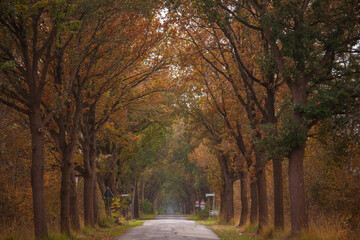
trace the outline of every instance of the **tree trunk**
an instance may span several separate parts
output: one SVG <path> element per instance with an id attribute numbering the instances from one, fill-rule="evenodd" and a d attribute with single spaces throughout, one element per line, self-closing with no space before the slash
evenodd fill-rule
<path id="1" fill-rule="evenodd" d="M 230 180 L 228 184 L 226 186 L 225 198 L 226 200 L 226 222 L 229 223 L 232 221 L 233 221 L 234 215 L 234 203 L 233 199 L 234 195 L 233 188 L 233 180 Z"/>
<path id="2" fill-rule="evenodd" d="M 254 177 L 251 177 L 250 180 L 251 181 L 250 186 L 250 197 L 251 201 L 250 214 L 250 224 L 254 225 L 255 224 L 257 223 L 258 217 L 258 193 L 256 179 L 255 181 Z"/>
<path id="3" fill-rule="evenodd" d="M 130 209 L 131 213 L 130 213 L 133 218 L 134 218 L 135 203 L 136 187 L 136 180 L 133 188 L 132 191 L 131 203 L 131 207 Z"/>
<path id="4" fill-rule="evenodd" d="M 290 199 L 291 221 L 291 231 L 293 236 L 299 235 L 304 228 L 305 230 L 308 226 L 308 218 L 306 209 L 305 198 L 305 194 L 303 172 L 303 162 L 305 147 L 298 147 L 293 149 L 290 153 L 289 164 L 289 179 Z"/>
<path id="5" fill-rule="evenodd" d="M 84 197 L 83 201 L 84 209 L 84 222 L 85 226 L 94 226 L 94 222 L 93 201 L 94 200 L 93 196 L 93 192 L 94 188 L 93 185 L 94 181 L 93 172 L 91 171 L 90 160 L 90 145 L 87 140 L 85 143 L 83 147 L 83 152 L 84 172 L 83 176 L 84 180 Z"/>
<path id="6" fill-rule="evenodd" d="M 99 209 L 98 201 L 97 178 L 96 171 L 95 169 L 93 170 L 94 176 L 94 181 L 93 185 L 94 189 L 93 190 L 93 204 L 94 220 L 94 224 L 99 224 L 100 220 Z"/>
<path id="7" fill-rule="evenodd" d="M 48 234 L 46 216 L 44 192 L 44 181 L 43 177 L 44 173 L 44 131 L 41 116 L 40 104 L 33 107 L 32 112 L 29 116 L 30 126 L 31 131 L 32 149 L 31 181 L 33 198 L 34 222 L 35 233 L 35 237 L 38 239 L 46 237 Z"/>
<path id="8" fill-rule="evenodd" d="M 84 221 L 86 226 L 90 226 L 94 227 L 95 222 L 94 217 L 94 188 L 96 173 L 95 169 L 96 151 L 95 145 L 96 143 L 95 128 L 94 123 L 95 125 L 95 117 L 94 112 L 91 112 L 88 121 L 88 126 L 85 126 L 86 129 L 84 138 L 85 138 L 83 149 L 84 151 L 83 155 L 84 165 Z"/>
<path id="9" fill-rule="evenodd" d="M 241 211 L 240 220 L 238 226 L 238 227 L 243 226 L 247 223 L 248 213 L 249 213 L 248 200 L 248 191 L 247 176 L 246 171 L 242 171 L 244 172 L 241 172 L 240 181 L 240 186 L 241 204 Z"/>
<path id="10" fill-rule="evenodd" d="M 77 186 L 75 173 L 74 169 L 71 169 L 70 178 L 70 185 L 71 183 L 70 190 L 70 217 L 72 229 L 76 231 L 80 231 L 81 226 L 80 225 L 80 221 L 78 204 L 77 195 Z"/>
<path id="11" fill-rule="evenodd" d="M 282 160 L 278 157 L 273 157 L 272 162 L 273 162 L 274 196 L 274 225 L 275 229 L 284 230 L 284 219 L 283 200 L 282 165 Z M 275 92 L 274 88 L 267 88 L 266 109 L 268 113 L 268 119 L 269 123 L 273 124 L 275 130 L 273 134 L 274 138 L 277 134 L 277 120 L 275 114 Z M 274 84 L 274 76 L 275 75 L 271 74 L 268 79 L 269 79 L 269 84 Z"/>
<path id="12" fill-rule="evenodd" d="M 192 206 L 190 197 L 188 197 L 187 200 L 187 212 L 185 213 L 190 214 L 191 210 L 191 206 Z"/>
<path id="13" fill-rule="evenodd" d="M 226 212 L 225 205 L 226 207 L 225 191 L 225 185 L 223 185 L 223 189 L 220 195 L 220 213 L 219 215 L 220 219 L 226 219 Z"/>
<path id="14" fill-rule="evenodd" d="M 300 107 L 306 104 L 307 96 L 306 90 L 307 86 L 307 81 L 303 75 L 299 73 L 299 77 L 295 83 L 287 82 L 292 94 L 292 101 L 294 106 L 293 119 L 295 127 L 295 133 L 298 139 L 304 136 L 305 142 L 296 142 L 296 146 L 291 149 L 289 155 L 289 179 L 290 201 L 291 223 L 291 234 L 294 236 L 299 235 L 302 231 L 308 227 L 308 218 L 306 209 L 305 198 L 304 176 L 303 169 L 303 164 L 306 141 L 307 130 L 304 123 L 303 114 L 301 111 L 296 110 L 296 107 Z"/>
<path id="15" fill-rule="evenodd" d="M 138 219 L 140 217 L 139 214 L 139 205 L 138 192 L 137 181 L 135 182 L 135 186 L 134 195 L 135 193 L 134 200 L 134 219 Z"/>
<path id="16" fill-rule="evenodd" d="M 71 163 L 68 162 L 68 159 L 63 158 L 63 164 L 61 168 L 61 183 L 60 198 L 61 202 L 60 221 L 60 228 L 61 232 L 66 234 L 67 236 L 71 236 L 70 229 L 70 181 Z"/>
<path id="17" fill-rule="evenodd" d="M 233 189 L 233 184 L 234 180 L 232 178 L 228 178 L 225 180 L 224 189 L 224 197 L 225 202 L 224 204 L 225 209 L 224 221 L 225 219 L 226 223 L 230 223 L 233 220 L 234 216 L 234 203 L 233 198 L 234 194 Z"/>
<path id="18" fill-rule="evenodd" d="M 143 210 L 142 206 L 143 208 L 144 198 L 144 192 L 145 188 L 144 179 L 142 176 L 140 184 L 140 195 L 139 200 L 140 198 L 140 202 L 139 204 L 141 213 L 143 214 Z"/>
<path id="19" fill-rule="evenodd" d="M 284 228 L 284 219 L 283 200 L 283 185 L 282 180 L 283 182 L 282 173 L 282 164 L 281 159 L 278 159 L 274 158 L 273 161 L 273 168 L 274 188 L 274 225 L 275 229 L 283 230 Z"/>
<path id="20" fill-rule="evenodd" d="M 258 189 L 258 195 L 259 215 L 259 230 L 263 230 L 264 226 L 268 225 L 268 207 L 266 179 L 266 164 L 263 159 L 259 154 L 255 152 L 256 164 L 256 173 Z"/>

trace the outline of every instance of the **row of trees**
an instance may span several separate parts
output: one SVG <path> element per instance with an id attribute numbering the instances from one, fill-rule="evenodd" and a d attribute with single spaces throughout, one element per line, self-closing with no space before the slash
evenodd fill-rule
<path id="1" fill-rule="evenodd" d="M 59 212 L 45 213 L 55 195 L 60 194 L 60 230 L 70 236 L 71 227 L 77 231 L 80 227 L 80 212 L 76 203 L 82 199 L 85 225 L 95 226 L 99 219 L 98 188 L 102 195 L 108 186 L 115 195 L 132 192 L 135 217 L 140 213 L 138 208 L 146 199 L 157 209 L 172 205 L 187 213 L 191 212 L 195 200 L 210 190 L 220 192 L 220 215 L 228 223 L 234 218 L 234 181 L 241 180 L 241 210 L 239 225 L 246 224 L 250 214 L 250 224 L 259 223 L 260 230 L 269 223 L 269 201 L 274 203 L 274 226 L 279 229 L 284 229 L 284 178 L 288 177 L 292 234 L 297 235 L 308 226 L 307 204 L 305 190 L 309 190 L 320 206 L 332 199 L 319 197 L 320 193 L 331 192 L 331 196 L 336 196 L 336 189 L 343 187 L 329 178 L 341 173 L 347 176 L 348 194 L 356 195 L 359 164 L 354 160 L 358 154 L 359 116 L 359 9 L 355 0 L 328 1 L 324 0 L 269 1 L 243 0 L 125 1 L 82 0 L 76 1 L 5 1 L 0 2 L 0 88 L 2 145 L 0 147 L 1 171 L 12 177 L 15 188 L 1 186 L 8 197 L 0 197 L 0 201 L 17 213 L 16 208 L 8 199 L 12 198 L 25 206 L 29 202 L 11 196 L 14 189 L 33 200 L 33 209 L 36 238 L 48 235 L 47 223 L 49 215 L 57 217 Z M 327 161 L 314 160 L 308 175 L 317 181 L 304 181 L 304 158 L 316 159 L 319 155 Z M 8 208 L 2 207 L 1 222 L 11 218 Z M 355 214 L 349 212 L 352 224 L 359 218 L 358 207 L 353 207 Z M 273 183 L 269 183 L 266 171 L 272 162 Z M 353 198 L 346 197 L 346 203 L 358 206 Z M 269 187 L 273 185 L 274 200 L 269 199 Z M 58 194 L 50 185 L 57 183 L 61 186 Z M 344 211 L 346 204 L 331 203 Z M 24 186 L 31 177 L 31 191 Z M 283 174 L 284 164 L 289 174 Z M 25 170 L 20 175 L 17 168 Z M 84 193 L 79 196 L 79 187 Z"/>
<path id="2" fill-rule="evenodd" d="M 219 164 L 222 175 L 221 216 L 228 222 L 234 217 L 233 194 L 233 182 L 239 178 L 241 182 L 241 208 L 240 226 L 247 222 L 248 210 L 248 194 L 247 179 L 250 178 L 250 223 L 258 222 L 261 229 L 269 223 L 269 218 L 266 171 L 269 160 L 272 161 L 274 186 L 274 226 L 279 229 L 284 229 L 283 177 L 282 164 L 284 159 L 288 159 L 288 183 L 290 195 L 291 229 L 293 235 L 299 235 L 308 225 L 308 221 L 304 177 L 304 160 L 306 145 L 310 136 L 319 136 L 319 127 L 331 120 L 333 128 L 339 128 L 358 137 L 359 127 L 358 115 L 359 97 L 359 11 L 355 1 L 231 1 L 202 0 L 198 1 L 177 1 L 172 4 L 171 13 L 180 31 L 178 37 L 184 51 L 179 50 L 179 82 L 181 82 L 179 107 L 188 113 L 190 123 L 195 129 L 197 139 L 207 139 L 204 143 L 211 149 Z M 336 125 L 341 122 L 346 125 Z"/>
<path id="3" fill-rule="evenodd" d="M 80 228 L 79 212 L 77 208 L 76 177 L 81 175 L 84 185 L 83 207 L 85 225 L 93 226 L 99 219 L 97 196 L 97 182 L 99 182 L 100 190 L 104 192 L 103 186 L 112 184 L 112 177 L 107 174 L 97 176 L 96 166 L 103 163 L 95 161 L 100 153 L 104 155 L 112 153 L 113 160 L 105 161 L 109 168 L 117 163 L 119 153 L 129 145 L 130 150 L 147 141 L 135 134 L 142 132 L 157 119 L 151 117 L 155 111 L 159 113 L 166 111 L 164 107 L 151 106 L 143 103 L 161 101 L 159 93 L 167 88 L 161 80 L 161 72 L 167 64 L 165 54 L 160 55 L 159 51 L 166 51 L 163 43 L 166 27 L 155 15 L 157 2 L 126 1 L 2 1 L 0 8 L 0 23 L 1 93 L 0 102 L 17 111 L 25 118 L 20 121 L 29 128 L 31 139 L 31 179 L 35 234 L 38 239 L 48 234 L 44 189 L 44 164 L 50 153 L 56 161 L 56 165 L 61 168 L 61 188 L 60 192 L 61 206 L 60 221 L 61 231 L 70 235 L 70 217 L 75 231 Z M 103 138 L 98 139 L 99 132 Z"/>

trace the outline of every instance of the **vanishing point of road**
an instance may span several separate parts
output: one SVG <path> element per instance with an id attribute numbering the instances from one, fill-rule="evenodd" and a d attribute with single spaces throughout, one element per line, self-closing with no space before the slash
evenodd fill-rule
<path id="1" fill-rule="evenodd" d="M 150 220 L 144 221 L 144 225 L 130 229 L 126 234 L 116 239 L 121 240 L 185 240 L 219 240 L 220 238 L 208 228 L 202 225 L 198 224 L 191 220 L 187 220 L 185 216 L 179 215 L 158 215 L 154 220 Z"/>

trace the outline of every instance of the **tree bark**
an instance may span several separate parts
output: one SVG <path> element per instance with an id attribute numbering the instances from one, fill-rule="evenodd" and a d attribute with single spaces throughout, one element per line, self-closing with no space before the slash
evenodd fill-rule
<path id="1" fill-rule="evenodd" d="M 93 193 L 93 204 L 94 220 L 94 224 L 99 224 L 100 220 L 99 210 L 98 199 L 98 194 L 97 184 L 97 179 L 96 170 L 95 169 L 93 170 L 94 174 L 94 179 L 93 188 L 94 186 Z"/>
<path id="2" fill-rule="evenodd" d="M 262 230 L 268 223 L 268 208 L 266 178 L 266 165 L 262 157 L 255 151 L 256 165 L 256 173 L 258 189 L 258 195 L 259 215 L 259 230 Z"/>
<path id="3" fill-rule="evenodd" d="M 94 210 L 93 206 L 94 204 L 93 202 L 94 198 L 93 189 L 94 191 L 93 182 L 93 173 L 91 172 L 86 172 L 84 176 L 84 222 L 86 226 L 90 226 L 94 227 Z"/>
<path id="4" fill-rule="evenodd" d="M 233 188 L 233 184 L 234 180 L 231 178 L 227 177 L 224 181 L 224 193 L 221 200 L 224 201 L 224 204 L 222 204 L 223 210 L 223 214 L 221 215 L 226 223 L 230 223 L 233 220 L 234 216 L 234 203 L 233 199 L 234 195 Z"/>
<path id="5" fill-rule="evenodd" d="M 95 145 L 96 143 L 95 120 L 95 110 L 93 106 L 86 115 L 84 124 L 83 129 L 84 138 L 83 147 L 84 178 L 84 221 L 86 226 L 90 226 L 94 227 L 95 222 L 94 217 L 94 190 L 95 178 L 96 170 L 95 172 L 96 149 Z"/>
<path id="6" fill-rule="evenodd" d="M 93 183 L 94 185 L 94 179 L 93 172 L 91 166 L 90 155 L 91 155 L 90 151 L 91 145 L 90 147 L 89 139 L 86 139 L 83 148 L 83 152 L 84 172 L 83 176 L 84 180 L 84 197 L 83 201 L 84 207 L 84 224 L 87 226 L 94 226 L 94 207 L 93 209 L 94 203 L 93 204 L 94 199 L 94 188 Z"/>
<path id="7" fill-rule="evenodd" d="M 143 215 L 143 208 L 144 198 L 145 186 L 144 182 L 144 178 L 142 175 L 140 186 L 140 203 L 139 203 L 141 212 Z"/>
<path id="8" fill-rule="evenodd" d="M 251 177 L 250 180 L 250 197 L 251 201 L 250 214 L 250 224 L 254 225 L 255 224 L 257 223 L 258 217 L 258 193 L 256 179 L 255 181 L 254 177 Z"/>
<path id="9" fill-rule="evenodd" d="M 44 193 L 44 181 L 43 177 L 44 173 L 44 128 L 41 117 L 40 102 L 38 104 L 34 105 L 31 113 L 29 117 L 31 133 L 32 147 L 32 155 L 31 176 L 31 180 L 33 199 L 34 220 L 35 236 L 38 239 L 45 237 L 48 235 L 47 223 L 46 218 L 46 213 Z"/>
<path id="10" fill-rule="evenodd" d="M 61 201 L 60 222 L 60 228 L 61 232 L 66 234 L 67 236 L 71 236 L 70 229 L 70 181 L 71 163 L 67 162 L 68 159 L 63 159 L 63 161 L 61 169 L 61 184 L 60 197 Z"/>
<path id="11" fill-rule="evenodd" d="M 219 214 L 220 219 L 226 219 L 226 206 L 225 191 L 225 185 L 223 185 L 223 187 L 222 191 L 220 195 L 220 216 Z"/>
<path id="12" fill-rule="evenodd" d="M 134 218 L 137 219 L 140 217 L 139 214 L 139 199 L 138 192 L 137 181 L 135 182 L 135 186 L 134 195 L 135 193 L 134 200 Z"/>
<path id="13" fill-rule="evenodd" d="M 248 189 L 247 176 L 246 171 L 242 171 L 240 175 L 240 184 L 241 210 L 240 220 L 238 226 L 239 227 L 244 226 L 247 222 L 248 215 L 249 211 L 248 202 Z"/>
<path id="14" fill-rule="evenodd" d="M 77 185 L 76 181 L 75 170 L 73 169 L 71 169 L 70 178 L 70 185 L 71 183 L 70 190 L 70 217 L 71 225 L 72 229 L 76 231 L 80 231 L 81 226 L 80 225 L 80 221 L 78 204 L 77 193 Z"/>
<path id="15" fill-rule="evenodd" d="M 296 145 L 290 150 L 289 157 L 289 179 L 290 201 L 291 223 L 291 234 L 295 236 L 300 234 L 302 230 L 308 228 L 308 218 L 306 209 L 303 164 L 306 141 L 302 143 L 299 138 L 297 140 Z M 304 137 L 305 140 L 307 132 L 303 117 L 303 113 L 297 110 L 296 107 L 300 107 L 306 104 L 307 96 L 306 90 L 308 81 L 301 73 L 296 82 L 287 82 L 292 94 L 292 101 L 294 105 L 293 119 L 293 123 L 295 126 L 295 133 L 298 138 Z"/>
<path id="16" fill-rule="evenodd" d="M 282 164 L 281 159 L 278 159 L 274 158 L 273 161 L 273 168 L 274 188 L 274 225 L 275 229 L 283 230 L 284 229 L 284 225 L 283 194 L 283 185 L 282 180 L 283 182 L 282 171 Z"/>
<path id="17" fill-rule="evenodd" d="M 292 150 L 290 154 L 289 163 L 289 178 L 290 200 L 291 222 L 291 229 L 292 235 L 296 236 L 300 234 L 302 230 L 306 229 L 308 226 L 308 217 L 306 209 L 305 198 L 305 194 L 303 172 L 303 162 L 305 147 L 297 147 Z"/>
<path id="18" fill-rule="evenodd" d="M 273 170 L 274 192 L 274 225 L 275 229 L 284 230 L 284 217 L 283 200 L 282 163 L 281 158 L 277 157 L 273 157 L 272 161 L 273 165 Z M 274 138 L 277 134 L 277 120 L 275 114 L 275 91 L 273 87 L 268 87 L 267 90 L 266 106 L 266 110 L 268 114 L 268 122 L 272 124 L 275 130 L 273 134 Z M 270 85 L 274 85 L 274 76 L 272 73 L 268 78 Z"/>

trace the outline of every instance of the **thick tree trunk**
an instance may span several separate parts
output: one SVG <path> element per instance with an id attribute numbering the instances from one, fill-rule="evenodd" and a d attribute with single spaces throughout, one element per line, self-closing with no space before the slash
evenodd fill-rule
<path id="1" fill-rule="evenodd" d="M 283 200 L 282 165 L 281 159 L 277 157 L 273 157 L 272 161 L 273 163 L 273 168 L 274 190 L 274 225 L 275 229 L 284 230 L 284 219 Z M 266 109 L 268 113 L 268 119 L 269 123 L 273 124 L 274 129 L 277 129 L 277 120 L 275 114 L 275 92 L 274 88 L 268 88 L 267 90 Z M 274 76 L 275 75 L 271 74 L 268 79 L 269 79 L 269 84 L 274 84 Z M 277 135 L 277 131 L 274 131 L 273 135 L 275 136 Z"/>
<path id="2" fill-rule="evenodd" d="M 93 195 L 93 204 L 94 220 L 94 224 L 99 224 L 100 220 L 99 210 L 98 199 L 98 194 L 97 184 L 97 179 L 96 170 L 94 169 L 93 171 L 94 175 L 94 179 L 93 188 L 94 186 Z"/>
<path id="3" fill-rule="evenodd" d="M 255 152 L 256 164 L 256 173 L 258 189 L 258 195 L 259 215 L 259 230 L 262 230 L 268 223 L 268 205 L 267 194 L 266 173 L 266 164 L 263 159 L 259 154 Z"/>
<path id="4" fill-rule="evenodd" d="M 282 230 L 284 229 L 284 225 L 283 194 L 283 189 L 282 164 L 281 159 L 275 159 L 274 157 L 273 162 L 273 168 L 274 188 L 274 227 L 277 229 Z"/>
<path id="5" fill-rule="evenodd" d="M 94 226 L 94 177 L 91 165 L 90 156 L 90 144 L 85 143 L 84 152 L 83 154 L 85 170 L 83 175 L 84 181 L 84 197 L 83 201 L 84 207 L 84 224 L 87 226 Z"/>
<path id="6" fill-rule="evenodd" d="M 84 164 L 84 170 L 85 168 L 84 175 L 84 221 L 86 226 L 90 226 L 94 227 L 95 222 L 94 217 L 95 216 L 94 211 L 94 188 L 96 177 L 95 165 L 96 155 L 96 150 L 95 146 L 96 142 L 95 129 L 95 116 L 92 111 L 89 118 L 89 126 L 87 126 L 85 139 L 83 148 L 84 150 L 83 156 Z"/>
<path id="7" fill-rule="evenodd" d="M 72 168 L 71 170 L 70 177 L 70 185 L 71 183 L 70 190 L 70 215 L 71 225 L 72 229 L 76 231 L 80 231 L 81 226 L 80 225 L 80 221 L 78 204 L 77 195 L 77 186 L 75 172 Z"/>
<path id="8" fill-rule="evenodd" d="M 45 205 L 44 190 L 44 181 L 43 177 L 44 173 L 44 131 L 41 116 L 40 104 L 33 107 L 32 112 L 29 116 L 32 144 L 32 155 L 31 176 L 31 180 L 33 199 L 34 220 L 35 236 L 38 239 L 46 237 L 48 234 L 47 226 Z"/>
<path id="9" fill-rule="evenodd" d="M 224 199 L 220 199 L 225 201 L 224 202 L 224 210 L 222 215 L 223 219 L 226 223 L 230 223 L 233 219 L 234 217 L 234 213 L 233 186 L 234 180 L 233 176 L 229 171 L 227 164 L 228 157 L 221 153 L 218 160 L 221 167 L 222 172 L 223 184 Z"/>
<path id="10" fill-rule="evenodd" d="M 234 203 L 233 199 L 234 195 L 233 188 L 233 182 L 235 182 L 231 179 L 228 179 L 226 184 L 225 185 L 225 219 L 226 223 L 229 223 L 233 220 L 234 216 Z"/>
<path id="11" fill-rule="evenodd" d="M 60 221 L 60 228 L 61 232 L 66 234 L 69 236 L 71 235 L 70 230 L 70 181 L 71 163 L 68 162 L 68 159 L 63 159 L 63 165 L 61 168 L 61 183 L 60 198 L 61 202 Z"/>
<path id="12" fill-rule="evenodd" d="M 305 197 L 305 193 L 303 173 L 303 162 L 305 147 L 298 147 L 293 149 L 290 153 L 289 164 L 289 179 L 290 199 L 291 221 L 291 227 L 292 235 L 296 236 L 300 234 L 302 230 L 306 229 L 308 226 L 308 217 L 306 209 Z"/>
<path id="13" fill-rule="evenodd" d="M 93 189 L 94 191 L 93 182 L 94 184 L 93 173 L 91 172 L 86 172 L 84 176 L 84 222 L 86 226 L 94 226 L 94 207 L 93 209 L 94 204 L 93 202 L 94 198 L 93 195 L 94 197 Z"/>
<path id="14" fill-rule="evenodd" d="M 255 181 L 254 177 L 251 177 L 250 180 L 250 198 L 251 202 L 250 213 L 250 224 L 255 225 L 253 224 L 257 224 L 258 216 L 258 193 L 256 179 Z"/>
<path id="15" fill-rule="evenodd" d="M 304 121 L 302 112 L 295 109 L 293 113 L 293 121 L 296 128 L 294 133 L 299 138 L 296 146 L 292 148 L 289 154 L 289 179 L 290 201 L 291 223 L 291 234 L 294 236 L 299 235 L 302 231 L 308 227 L 308 218 L 306 209 L 304 179 L 303 164 L 306 141 L 307 130 Z M 292 100 L 295 108 L 303 106 L 306 103 L 307 97 L 306 89 L 308 80 L 300 73 L 298 78 L 295 83 L 287 82 L 292 94 Z M 300 140 L 304 136 L 305 142 L 300 142 Z"/>
<path id="16" fill-rule="evenodd" d="M 225 185 L 222 186 L 224 186 L 222 191 L 220 195 L 220 213 L 219 215 L 220 219 L 225 219 L 226 217 L 226 212 L 225 205 L 226 207 L 225 191 Z"/>
<path id="17" fill-rule="evenodd" d="M 246 170 L 241 173 L 240 180 L 240 189 L 241 205 L 241 209 L 240 220 L 238 226 L 244 226 L 247 222 L 248 215 L 249 211 L 248 202 L 248 186 Z"/>

